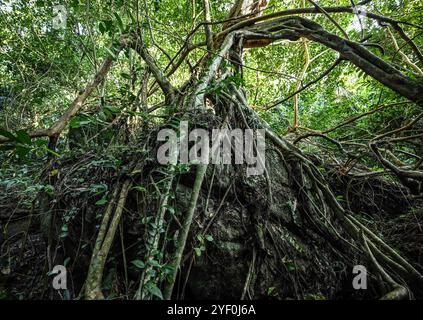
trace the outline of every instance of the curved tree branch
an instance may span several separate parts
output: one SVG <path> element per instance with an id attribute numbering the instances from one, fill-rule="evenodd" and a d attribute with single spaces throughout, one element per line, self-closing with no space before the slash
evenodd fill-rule
<path id="1" fill-rule="evenodd" d="M 314 21 L 300 17 L 287 17 L 261 23 L 247 29 L 255 32 L 254 35 L 261 34 L 264 36 L 274 35 L 274 39 L 284 39 L 295 40 L 304 37 L 310 40 L 317 42 L 338 52 L 341 58 L 348 60 L 366 73 L 386 86 L 419 105 L 423 104 L 423 86 L 405 75 L 392 66 L 368 50 L 361 44 L 339 37 L 327 31 Z"/>
<path id="2" fill-rule="evenodd" d="M 131 41 L 130 46 L 133 49 L 141 56 L 148 66 L 152 74 L 162 90 L 165 95 L 166 103 L 171 104 L 175 97 L 176 90 L 170 82 L 163 72 L 159 67 L 154 59 L 149 53 L 142 40 L 142 32 L 138 32 L 139 37 L 135 37 L 136 41 Z"/>

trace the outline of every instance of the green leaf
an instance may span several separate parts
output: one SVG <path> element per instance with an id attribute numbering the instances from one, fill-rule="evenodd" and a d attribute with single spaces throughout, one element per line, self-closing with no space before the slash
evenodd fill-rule
<path id="1" fill-rule="evenodd" d="M 154 278 L 157 274 L 156 270 L 152 269 L 150 269 L 145 273 L 150 276 L 152 277 L 150 278 Z"/>
<path id="2" fill-rule="evenodd" d="M 64 224 L 61 229 L 61 232 L 59 237 L 62 239 L 66 238 L 68 235 L 68 225 L 66 224 Z"/>
<path id="3" fill-rule="evenodd" d="M 320 294 L 309 294 L 305 295 L 304 299 L 307 300 L 326 300 L 328 299 L 324 296 Z"/>
<path id="4" fill-rule="evenodd" d="M 44 186 L 44 190 L 48 195 L 53 196 L 54 194 L 54 190 L 55 192 L 54 186 L 53 186 L 49 184 L 48 184 Z"/>
<path id="5" fill-rule="evenodd" d="M 113 27 L 113 21 L 109 20 L 103 20 L 99 22 L 99 31 L 103 34 L 107 32 L 108 32 L 112 31 Z"/>
<path id="6" fill-rule="evenodd" d="M 154 0 L 153 2 L 155 11 L 158 12 L 160 9 L 161 0 Z"/>
<path id="7" fill-rule="evenodd" d="M 118 27 L 120 32 L 123 33 L 124 31 L 124 26 L 122 21 L 119 15 L 115 12 L 113 13 L 117 21 Z"/>
<path id="8" fill-rule="evenodd" d="M 8 296 L 7 297 L 7 292 L 3 290 L 0 290 L 0 300 L 6 300 Z"/>
<path id="9" fill-rule="evenodd" d="M 106 192 L 108 188 L 107 184 L 102 183 L 100 184 L 91 184 L 87 190 L 88 191 L 96 193 L 93 195 L 98 195 L 103 193 Z"/>
<path id="10" fill-rule="evenodd" d="M 26 131 L 22 130 L 18 130 L 17 132 L 16 130 L 16 137 L 18 141 L 24 144 L 31 145 L 32 142 L 30 137 L 28 133 Z"/>
<path id="11" fill-rule="evenodd" d="M 69 124 L 70 128 L 78 128 L 85 125 L 89 124 L 94 121 L 93 120 L 86 116 L 76 117 L 71 120 Z"/>
<path id="12" fill-rule="evenodd" d="M 267 293 L 270 297 L 276 288 L 274 287 L 269 287 L 267 291 Z"/>
<path id="13" fill-rule="evenodd" d="M 4 129 L 0 128 L 0 135 L 10 139 L 14 141 L 16 141 L 17 138 L 10 132 Z"/>
<path id="14" fill-rule="evenodd" d="M 44 7 L 45 5 L 45 1 L 43 0 L 37 0 L 36 2 L 36 6 L 39 7 Z"/>
<path id="15" fill-rule="evenodd" d="M 196 247 L 195 246 L 194 250 L 197 256 L 200 257 L 202 253 L 201 249 Z"/>
<path id="16" fill-rule="evenodd" d="M 163 300 L 163 296 L 161 291 L 154 283 L 150 282 L 146 284 L 146 286 L 147 290 L 153 295 Z"/>
<path id="17" fill-rule="evenodd" d="M 146 268 L 145 267 L 144 261 L 143 263 L 142 261 L 137 259 L 138 260 L 134 260 L 130 262 L 136 267 L 140 269 Z"/>
<path id="18" fill-rule="evenodd" d="M 27 155 L 31 150 L 32 149 L 22 146 L 16 146 L 16 150 L 15 148 L 16 153 L 18 156 L 18 157 L 22 159 L 26 157 Z"/>
<path id="19" fill-rule="evenodd" d="M 146 191 L 145 187 L 144 187 L 140 185 L 136 186 L 131 189 L 138 191 L 139 192 L 144 192 Z"/>
<path id="20" fill-rule="evenodd" d="M 49 142 L 45 139 L 37 139 L 36 141 L 35 139 L 35 144 L 37 147 L 41 147 L 47 145 L 48 143 Z"/>
<path id="21" fill-rule="evenodd" d="M 63 265 L 63 266 L 67 267 L 69 263 L 71 258 L 69 257 L 68 257 L 64 260 Z"/>
<path id="22" fill-rule="evenodd" d="M 98 29 L 99 28 L 100 33 L 104 34 L 106 32 L 106 28 L 104 23 L 105 22 L 101 21 L 99 23 Z"/>
<path id="23" fill-rule="evenodd" d="M 80 124 L 78 119 L 77 118 L 73 118 L 69 123 L 69 127 L 73 129 L 80 127 Z"/>
<path id="24" fill-rule="evenodd" d="M 59 156 L 61 155 L 56 152 L 48 148 L 46 148 L 46 151 L 56 156 L 57 157 L 61 157 Z"/>
<path id="25" fill-rule="evenodd" d="M 103 205 L 107 203 L 107 199 L 103 197 L 103 198 L 99 200 L 94 204 L 97 205 Z"/>
<path id="26" fill-rule="evenodd" d="M 104 107 L 106 108 L 105 109 L 109 110 L 112 113 L 120 113 L 121 111 L 122 110 L 114 106 L 108 105 Z"/>
<path id="27" fill-rule="evenodd" d="M 105 48 L 105 49 L 110 56 L 111 56 L 115 61 L 117 57 L 116 55 L 111 49 L 107 48 Z"/>
<path id="28" fill-rule="evenodd" d="M 206 234 L 205 239 L 210 242 L 214 241 L 214 239 L 212 235 L 207 235 Z"/>
<path id="29" fill-rule="evenodd" d="M 164 205 L 163 207 L 167 209 L 171 214 L 174 214 L 175 212 L 175 208 L 169 205 Z"/>
<path id="30" fill-rule="evenodd" d="M 293 261 L 286 261 L 285 264 L 288 271 L 294 271 L 298 269 L 298 268 L 295 262 Z"/>
<path id="31" fill-rule="evenodd" d="M 119 74 L 121 75 L 121 77 L 125 78 L 123 79 L 131 80 L 132 79 L 130 74 L 123 72 Z"/>
<path id="32" fill-rule="evenodd" d="M 151 266 L 160 267 L 161 267 L 161 266 L 158 261 L 157 261 L 153 259 L 149 260 L 148 262 Z"/>

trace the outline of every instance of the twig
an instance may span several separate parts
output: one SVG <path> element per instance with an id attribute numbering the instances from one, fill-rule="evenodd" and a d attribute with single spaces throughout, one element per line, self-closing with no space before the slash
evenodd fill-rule
<path id="1" fill-rule="evenodd" d="M 301 92 L 315 84 L 328 75 L 339 64 L 343 59 L 339 58 L 332 64 L 332 66 L 325 71 L 318 77 L 312 81 L 308 83 L 298 90 L 291 94 L 287 97 L 272 103 L 269 105 L 264 105 L 262 109 L 266 111 L 271 109 L 279 105 L 295 96 Z"/>

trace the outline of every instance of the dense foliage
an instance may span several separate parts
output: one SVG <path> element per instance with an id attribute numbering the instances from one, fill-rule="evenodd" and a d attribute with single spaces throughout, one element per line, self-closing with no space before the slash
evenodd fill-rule
<path id="1" fill-rule="evenodd" d="M 166 281 L 174 282 L 179 267 L 187 274 L 185 283 L 173 297 L 184 297 L 186 285 L 194 296 L 199 283 L 187 282 L 196 257 L 200 259 L 221 233 L 218 228 L 208 231 L 207 211 L 210 198 L 215 197 L 217 213 L 226 201 L 227 189 L 211 192 L 213 184 L 226 185 L 203 168 L 208 184 L 198 191 L 206 217 L 187 233 L 188 239 L 177 240 L 185 212 L 196 211 L 197 201 L 181 204 L 181 185 L 190 187 L 191 200 L 203 181 L 192 165 L 158 166 L 155 157 L 157 131 L 164 126 L 176 127 L 185 116 L 202 128 L 229 122 L 248 126 L 256 116 L 269 125 L 269 131 L 293 146 L 279 152 L 284 161 L 270 156 L 268 177 L 279 182 L 237 181 L 228 198 L 250 208 L 250 188 L 258 192 L 257 211 L 281 211 L 304 215 L 320 212 L 330 222 L 311 222 L 326 231 L 317 231 L 299 224 L 286 236 L 279 228 L 279 222 L 259 232 L 257 243 L 272 242 L 284 252 L 280 262 L 296 290 L 256 286 L 253 298 L 278 297 L 312 298 L 358 297 L 346 291 L 341 285 L 319 291 L 321 279 L 345 281 L 334 267 L 307 289 L 301 287 L 306 278 L 293 280 L 292 275 L 304 261 L 318 259 L 308 251 L 325 246 L 316 238 L 347 237 L 346 243 L 361 240 L 348 233 L 343 218 L 331 223 L 337 209 L 328 196 L 333 194 L 336 203 L 404 255 L 416 269 L 405 263 L 397 269 L 413 274 L 409 279 L 387 262 L 391 275 L 374 277 L 396 289 L 415 279 L 414 295 L 422 297 L 421 248 L 417 236 L 421 234 L 423 163 L 423 106 L 422 0 L 375 0 L 358 3 L 351 0 L 209 1 L 189 0 L 114 0 L 98 1 L 0 0 L 0 197 L 1 265 L 3 274 L 10 274 L 10 254 L 21 256 L 11 245 L 19 240 L 24 249 L 27 241 L 55 247 L 59 262 L 72 267 L 75 286 L 64 297 L 76 299 L 87 276 L 87 297 L 101 298 L 94 273 L 104 271 L 95 267 L 96 235 L 111 204 L 125 198 L 127 216 L 120 225 L 120 236 L 106 240 L 105 256 L 111 251 L 104 277 L 103 291 L 111 298 L 170 298 L 173 287 L 166 286 Z M 263 18 L 234 30 L 256 33 L 240 50 L 221 51 L 230 34 L 224 30 L 255 17 Z M 58 297 L 41 284 L 33 289 L 3 285 L 0 280 L 0 297 Z M 346 49 L 311 39 L 305 23 L 309 19 L 321 26 L 323 30 L 353 44 Z M 190 96 L 205 93 L 207 109 L 215 109 L 201 116 L 185 114 Z M 381 245 L 387 256 L 378 255 L 370 237 L 351 259 L 357 262 L 367 250 L 385 263 L 392 252 Z M 33 270 L 30 276 L 45 281 L 52 266 L 51 257 L 38 253 L 41 269 Z M 246 96 L 252 116 L 244 109 L 248 121 L 239 119 L 242 111 L 224 111 L 227 105 L 240 105 L 239 92 Z M 242 297 L 248 295 L 256 254 L 254 250 L 252 264 L 242 271 Z M 377 71 L 388 83 L 384 84 L 368 70 L 381 62 L 396 70 L 401 80 L 389 80 L 393 72 L 380 67 Z M 195 91 L 223 51 L 223 59 L 202 92 Z M 405 78 L 415 89 L 414 99 L 401 92 L 401 83 Z M 324 188 L 322 181 L 309 188 L 310 180 L 323 181 L 313 171 L 314 165 L 331 188 Z M 359 297 L 373 298 L 391 292 L 374 289 Z M 295 16 L 303 19 L 300 28 L 287 20 L 277 20 Z M 46 232 L 42 217 L 55 211 Z M 190 251 L 192 256 L 182 259 L 172 250 Z M 245 2 L 251 5 L 236 15 L 233 8 Z M 323 250 L 322 260 L 339 261 L 332 254 Z M 213 291 L 201 297 L 241 297 L 229 294 L 213 295 Z M 114 209 L 117 218 L 122 216 L 124 201 Z M 294 164 L 310 158 L 304 166 L 312 169 L 297 169 Z M 310 263 L 311 276 L 324 265 Z M 229 218 L 238 205 L 232 204 L 225 212 Z M 295 238 L 296 233 L 310 233 L 310 239 Z M 349 260 L 343 252 L 340 264 L 348 265 Z M 272 22 L 282 24 L 272 29 L 263 28 Z M 252 224 L 262 227 L 261 219 L 254 217 Z M 216 169 L 223 182 L 227 172 Z M 65 9 L 65 15 L 57 11 L 57 4 Z M 207 25 L 215 37 L 207 38 Z M 11 264 L 18 270 L 20 259 Z M 204 6 L 211 6 L 208 18 Z M 271 19 L 266 16 L 286 12 Z M 358 55 L 355 62 L 348 52 Z M 74 113 L 62 119 L 75 106 Z M 271 240 L 274 232 L 280 240 Z M 284 148 L 274 142 L 274 149 Z M 306 187 L 296 187 L 299 180 Z M 358 225 L 347 218 L 348 225 Z M 86 85 L 95 78 L 92 88 Z M 177 218 L 164 218 L 165 213 Z M 64 125 L 53 133 L 56 125 Z"/>

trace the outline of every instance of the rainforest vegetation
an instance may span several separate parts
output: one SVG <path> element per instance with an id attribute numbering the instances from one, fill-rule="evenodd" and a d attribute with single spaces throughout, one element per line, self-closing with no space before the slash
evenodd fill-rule
<path id="1" fill-rule="evenodd" d="M 423 189 L 423 0 L 77 0 L 1 0 L 0 13 L 0 299 L 116 299 L 120 300 L 213 299 L 319 300 L 418 299 L 423 297 L 422 255 Z M 247 175 L 251 163 L 158 162 L 157 153 L 164 142 L 158 138 L 163 130 L 173 130 L 181 139 L 184 122 L 190 131 L 200 129 L 210 134 L 217 129 L 264 132 L 265 146 L 263 174 Z M 60 270 L 65 276 L 58 285 L 54 282 Z M 253 144 L 251 152 L 258 155 L 259 142 Z M 171 142 L 179 153 L 180 142 Z M 236 140 L 229 140 L 234 150 Z"/>

